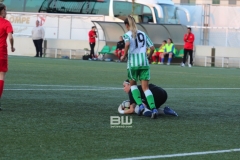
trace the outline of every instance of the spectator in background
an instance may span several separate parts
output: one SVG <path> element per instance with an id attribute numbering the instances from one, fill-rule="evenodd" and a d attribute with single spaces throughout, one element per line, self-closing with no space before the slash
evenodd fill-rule
<path id="1" fill-rule="evenodd" d="M 90 30 L 88 35 L 89 37 L 89 42 L 91 50 L 90 53 L 90 58 L 93 58 L 91 59 L 95 58 L 94 51 L 94 49 L 95 45 L 97 36 L 96 32 L 96 28 L 94 25 L 91 30 Z"/>
<path id="2" fill-rule="evenodd" d="M 153 60 L 152 64 L 157 64 L 157 60 L 156 60 L 158 57 L 158 64 L 161 64 L 161 54 L 163 54 L 165 50 L 165 46 L 167 42 L 168 41 L 164 40 L 161 45 L 158 51 L 155 52 L 152 56 L 152 60 Z"/>
<path id="3" fill-rule="evenodd" d="M 7 20 L 5 19 L 7 14 L 6 7 L 4 4 L 0 3 L 0 111 L 1 109 L 1 99 L 3 91 L 4 85 L 4 81 L 6 73 L 8 70 L 8 57 L 7 48 L 7 44 L 6 40 L 8 36 L 10 43 L 11 47 L 11 51 L 14 52 L 15 50 L 14 46 L 13 45 L 13 38 L 12 33 L 13 35 L 13 29 L 11 23 Z"/>
<path id="4" fill-rule="evenodd" d="M 42 57 L 42 46 L 43 40 L 45 36 L 45 32 L 43 27 L 38 24 L 40 23 L 39 20 L 37 20 L 36 23 L 36 28 L 35 26 L 32 30 L 32 36 L 33 42 L 35 46 L 36 50 L 36 54 L 35 57 Z"/>
<path id="5" fill-rule="evenodd" d="M 181 66 L 183 67 L 185 66 L 186 58 L 187 54 L 189 54 L 190 58 L 190 64 L 188 64 L 190 68 L 191 66 L 192 68 L 193 62 L 193 48 L 194 38 L 194 34 L 191 33 L 191 29 L 192 28 L 188 27 L 187 32 L 184 36 L 184 43 L 185 41 L 184 48 L 184 53 L 183 60 Z"/>
<path id="6" fill-rule="evenodd" d="M 122 36 L 120 36 L 120 40 L 117 44 L 117 47 L 115 53 L 119 60 L 121 59 L 121 55 L 122 57 L 124 53 L 125 43 Z"/>
<path id="7" fill-rule="evenodd" d="M 168 60 L 167 65 L 170 65 L 173 55 L 175 52 L 175 47 L 171 38 L 170 38 L 167 40 L 167 44 L 165 45 L 165 49 L 163 54 L 161 54 L 161 61 L 163 65 L 164 59 L 164 57 L 167 53 L 168 55 Z"/>

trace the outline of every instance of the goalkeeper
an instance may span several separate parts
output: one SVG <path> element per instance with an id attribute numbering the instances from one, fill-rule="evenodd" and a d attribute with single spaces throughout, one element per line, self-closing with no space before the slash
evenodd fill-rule
<path id="1" fill-rule="evenodd" d="M 160 87 L 153 84 L 149 84 L 149 88 L 153 95 L 156 107 L 158 110 L 158 114 L 163 114 L 177 116 L 179 115 L 173 110 L 169 107 L 165 107 L 164 109 L 160 109 L 160 108 L 166 101 L 168 96 L 166 91 Z M 124 91 L 128 94 L 130 103 L 130 108 L 127 110 L 121 110 L 120 106 L 118 110 L 120 114 L 127 114 L 138 113 L 139 106 L 137 105 L 133 97 L 129 80 L 125 80 L 123 83 L 123 87 Z M 141 85 L 139 85 L 137 86 L 140 92 L 141 98 L 144 104 L 145 109 L 143 113 L 143 115 L 150 117 L 151 117 L 152 113 L 149 106 L 144 93 L 142 89 Z"/>

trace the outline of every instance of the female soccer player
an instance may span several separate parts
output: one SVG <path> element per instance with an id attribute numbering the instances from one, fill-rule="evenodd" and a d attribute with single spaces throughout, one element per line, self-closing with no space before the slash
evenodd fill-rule
<path id="1" fill-rule="evenodd" d="M 6 13 L 6 7 L 4 4 L 0 3 L 0 39 L 0 111 L 1 109 L 1 98 L 3 91 L 4 85 L 4 81 L 6 73 L 8 70 L 8 58 L 7 49 L 7 45 L 6 40 L 8 36 L 10 41 L 11 47 L 11 51 L 14 52 L 15 50 L 15 48 L 13 46 L 13 36 L 12 38 L 13 29 L 11 24 L 8 20 L 4 19 L 6 18 L 7 11 Z"/>
<path id="2" fill-rule="evenodd" d="M 175 52 L 175 47 L 171 38 L 170 37 L 167 41 L 167 44 L 165 45 L 165 49 L 164 53 L 161 54 L 162 63 L 162 65 L 164 61 L 164 57 L 167 53 L 168 55 L 168 60 L 167 65 L 170 65 L 172 58 Z"/>
<path id="3" fill-rule="evenodd" d="M 158 58 L 158 64 L 161 64 L 161 54 L 163 54 L 165 50 L 165 46 L 167 42 L 168 41 L 164 40 L 161 45 L 158 51 L 156 52 L 152 55 L 152 60 L 153 60 L 152 64 L 157 64 L 156 58 Z"/>
<path id="4" fill-rule="evenodd" d="M 151 110 L 152 110 L 152 114 L 151 118 L 156 118 L 158 113 L 158 111 L 156 108 L 153 95 L 152 94 L 148 87 L 148 83 L 150 79 L 150 72 L 148 58 L 146 52 L 148 46 L 151 50 L 149 57 L 151 57 L 155 49 L 152 42 L 147 35 L 143 32 L 137 29 L 137 27 L 134 18 L 130 16 L 128 16 L 125 20 L 124 22 L 128 32 L 124 34 L 123 38 L 125 42 L 125 46 L 124 55 L 121 59 L 122 61 L 128 56 L 127 68 L 128 72 L 128 78 L 130 82 L 131 90 L 134 99 L 139 107 L 138 115 L 142 115 L 144 111 L 144 107 L 140 93 L 140 92 L 137 86 L 137 81 L 140 80 L 142 88 L 146 97 Z"/>
<path id="5" fill-rule="evenodd" d="M 163 114 L 169 115 L 178 116 L 178 114 L 168 106 L 164 107 L 164 109 L 160 108 L 167 100 L 168 96 L 167 92 L 162 88 L 153 84 L 149 84 L 149 90 L 152 92 L 156 106 L 156 107 L 158 111 L 158 115 L 165 115 Z M 128 79 L 123 82 L 123 90 L 128 94 L 130 106 L 128 110 L 123 110 L 122 106 L 120 105 L 118 109 L 118 112 L 121 114 L 127 114 L 138 113 L 139 107 L 136 103 L 133 97 L 133 95 L 131 91 L 131 88 L 129 80 Z M 143 115 L 148 117 L 151 116 L 152 112 L 152 111 L 149 110 L 150 108 L 147 102 L 147 100 L 145 96 L 141 86 L 139 85 L 137 86 L 140 92 L 141 97 L 142 97 L 143 104 L 145 107 L 145 111 L 144 109 Z"/>

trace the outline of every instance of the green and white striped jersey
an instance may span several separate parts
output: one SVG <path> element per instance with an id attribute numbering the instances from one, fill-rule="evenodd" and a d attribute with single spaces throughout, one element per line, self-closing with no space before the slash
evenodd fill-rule
<path id="1" fill-rule="evenodd" d="M 138 29 L 135 40 L 132 36 L 132 32 L 130 31 L 129 31 L 123 35 L 123 38 L 125 42 L 130 42 L 130 45 L 128 53 L 128 67 L 126 68 L 137 69 L 148 69 L 149 67 L 149 63 L 147 57 L 147 52 L 146 54 L 147 47 L 152 47 L 153 45 L 153 44 L 149 37 L 143 32 L 139 30 Z"/>

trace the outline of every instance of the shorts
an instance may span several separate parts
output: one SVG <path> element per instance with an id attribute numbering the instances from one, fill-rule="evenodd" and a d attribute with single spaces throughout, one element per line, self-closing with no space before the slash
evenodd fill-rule
<path id="1" fill-rule="evenodd" d="M 128 69 L 128 78 L 129 80 L 133 80 L 137 82 L 138 80 L 142 81 L 140 80 L 148 80 L 146 81 L 150 80 L 150 70 L 148 69 Z"/>
<path id="2" fill-rule="evenodd" d="M 124 54 L 124 50 L 119 50 L 118 49 L 115 51 L 116 55 L 119 51 L 121 51 L 121 56 L 125 55 Z"/>
<path id="3" fill-rule="evenodd" d="M 160 56 L 163 52 L 155 52 L 156 56 Z"/>
<path id="4" fill-rule="evenodd" d="M 0 59 L 0 72 L 7 72 L 8 70 L 8 59 Z"/>

